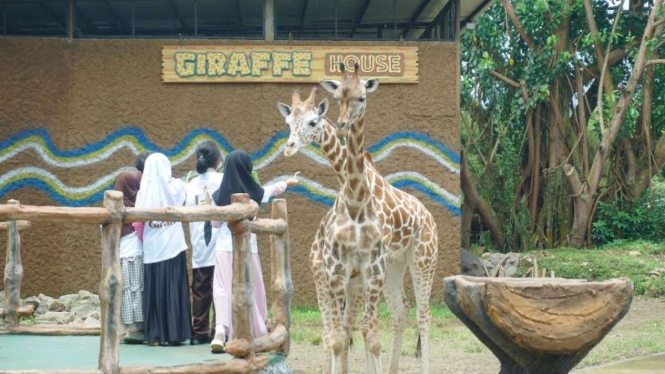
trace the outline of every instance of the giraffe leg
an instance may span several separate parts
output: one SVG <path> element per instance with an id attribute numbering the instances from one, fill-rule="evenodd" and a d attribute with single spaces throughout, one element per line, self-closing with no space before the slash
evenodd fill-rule
<path id="1" fill-rule="evenodd" d="M 361 272 L 363 275 L 363 287 L 365 290 L 365 309 L 363 315 L 363 324 L 362 331 L 365 342 L 366 356 L 366 374 L 382 374 L 381 351 L 382 346 L 381 339 L 381 334 L 378 316 L 378 312 L 380 297 L 385 280 L 385 260 L 382 256 L 378 256 L 377 260 L 373 263 L 366 262 Z M 381 247 L 381 242 L 376 246 Z"/>
<path id="2" fill-rule="evenodd" d="M 322 340 L 324 352 L 326 352 L 325 356 L 324 369 L 323 374 L 329 374 L 331 371 L 331 358 L 329 354 L 329 333 L 330 329 L 328 324 L 330 319 L 330 304 L 328 299 L 330 294 L 327 287 L 325 270 L 322 256 L 316 241 L 315 241 L 312 246 L 310 257 L 311 268 L 316 288 L 318 305 L 321 312 L 323 328 L 322 335 Z"/>
<path id="3" fill-rule="evenodd" d="M 362 281 L 361 277 L 350 278 L 347 288 L 346 301 L 344 312 L 344 325 L 346 332 L 347 339 L 346 344 L 343 350 L 341 359 L 342 363 L 342 373 L 348 373 L 348 356 L 356 321 L 359 308 L 364 297 L 362 287 Z"/>
<path id="4" fill-rule="evenodd" d="M 417 306 L 417 322 L 421 347 L 421 356 L 422 364 L 421 373 L 425 374 L 429 374 L 429 344 L 428 333 L 431 321 L 431 313 L 429 308 L 429 304 L 431 289 L 435 274 L 438 246 L 435 235 L 434 239 L 427 242 L 420 241 L 416 243 L 412 257 L 409 258 L 409 265 L 411 272 Z"/>
<path id="5" fill-rule="evenodd" d="M 338 374 L 342 372 L 342 354 L 344 347 L 348 345 L 348 338 L 343 323 L 344 315 L 344 303 L 346 292 L 348 276 L 344 270 L 337 272 L 333 269 L 337 268 L 334 266 L 325 268 L 328 279 L 327 285 L 329 292 L 329 302 L 330 314 L 328 314 L 329 338 L 328 347 L 331 360 L 331 374 Z"/>
<path id="6" fill-rule="evenodd" d="M 391 314 L 393 341 L 389 370 L 389 374 L 397 374 L 399 371 L 399 360 L 401 353 L 402 340 L 405 329 L 408 313 L 408 309 L 405 304 L 403 286 L 404 276 L 407 266 L 407 261 L 398 261 L 386 264 L 386 282 L 384 290 L 384 294 Z"/>

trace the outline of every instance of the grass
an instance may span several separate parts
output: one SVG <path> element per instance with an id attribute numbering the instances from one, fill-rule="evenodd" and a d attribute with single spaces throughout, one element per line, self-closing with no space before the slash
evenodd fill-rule
<path id="1" fill-rule="evenodd" d="M 540 269 L 544 267 L 555 272 L 556 277 L 584 279 L 595 281 L 603 281 L 608 279 L 622 277 L 632 279 L 636 295 L 643 295 L 649 297 L 658 297 L 665 296 L 665 271 L 659 276 L 651 276 L 650 273 L 655 270 L 665 268 L 665 243 L 637 242 L 616 242 L 605 246 L 594 249 L 578 249 L 564 248 L 540 251 L 525 252 L 524 255 L 529 255 L 536 258 Z M 515 276 L 520 276 L 528 270 L 523 265 Z M 641 256 L 629 256 L 630 251 L 640 252 Z"/>
<path id="2" fill-rule="evenodd" d="M 471 333 L 459 328 L 459 322 L 450 310 L 446 306 L 431 305 L 432 322 L 429 332 L 430 341 L 455 341 L 461 344 L 460 347 L 471 352 L 480 352 L 484 347 L 476 341 Z M 322 344 L 322 326 L 320 309 L 312 307 L 293 307 L 291 311 L 292 325 L 291 337 L 293 342 L 317 346 Z M 418 337 L 416 319 L 416 308 L 412 305 L 402 345 L 402 355 L 413 355 Z M 379 318 L 382 334 L 383 352 L 387 351 L 392 345 L 392 336 L 390 312 L 385 303 L 381 303 L 379 307 Z M 360 324 L 360 313 L 356 325 L 357 330 L 354 334 L 354 344 L 362 344 L 362 336 L 359 330 Z M 455 326 L 451 326 L 454 322 Z"/>
<path id="3" fill-rule="evenodd" d="M 608 362 L 620 360 L 637 356 L 645 355 L 662 352 L 665 352 L 665 320 L 653 320 L 642 326 L 632 329 L 625 329 L 620 331 L 614 339 L 610 338 L 603 340 L 599 346 L 593 349 L 585 359 L 581 362 L 580 366 L 587 366 L 596 365 Z M 609 336 L 611 337 L 616 332 L 612 331 Z"/>

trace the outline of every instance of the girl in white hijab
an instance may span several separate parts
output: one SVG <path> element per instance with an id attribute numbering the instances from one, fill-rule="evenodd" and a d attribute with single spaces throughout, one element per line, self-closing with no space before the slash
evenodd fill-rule
<path id="1" fill-rule="evenodd" d="M 187 249 L 182 223 L 167 221 L 151 221 L 146 223 L 134 223 L 137 233 L 143 240 L 145 274 L 144 295 L 144 325 L 146 340 L 153 346 L 163 344 L 178 345 L 191 338 L 191 314 L 185 249 Z M 144 170 L 135 204 L 136 208 L 154 208 L 172 206 L 181 206 L 185 203 L 186 191 L 184 183 L 180 180 L 172 177 L 171 165 L 167 157 L 160 153 L 153 153 L 146 160 Z"/>

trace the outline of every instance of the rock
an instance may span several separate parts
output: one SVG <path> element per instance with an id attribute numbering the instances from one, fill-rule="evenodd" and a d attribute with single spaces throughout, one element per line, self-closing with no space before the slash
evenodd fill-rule
<path id="1" fill-rule="evenodd" d="M 4 299 L 4 293 L 5 295 L 4 291 L 0 291 L 0 301 L 3 301 Z"/>
<path id="2" fill-rule="evenodd" d="M 25 304 L 29 304 L 33 305 L 35 310 L 39 307 L 41 303 L 39 299 L 37 297 L 33 296 L 31 297 L 30 297 L 25 300 Z"/>
<path id="3" fill-rule="evenodd" d="M 96 306 L 100 306 L 101 304 L 99 296 L 93 294 L 88 300 L 88 302 L 92 305 Z"/>
<path id="4" fill-rule="evenodd" d="M 629 256 L 636 257 L 641 256 L 641 252 L 637 251 L 631 251 L 627 254 L 629 254 Z"/>
<path id="5" fill-rule="evenodd" d="M 76 317 L 72 323 L 73 324 L 83 324 L 84 320 L 80 317 Z"/>
<path id="6" fill-rule="evenodd" d="M 90 299 L 94 294 L 86 290 L 80 290 L 78 294 L 79 299 L 84 300 Z"/>
<path id="7" fill-rule="evenodd" d="M 55 300 L 51 305 L 49 309 L 50 312 L 65 312 L 69 311 L 69 305 L 59 300 Z"/>
<path id="8" fill-rule="evenodd" d="M 4 318 L 4 312 L 3 308 L 0 308 L 0 318 Z"/>
<path id="9" fill-rule="evenodd" d="M 39 316 L 35 319 L 35 323 L 40 324 L 66 324 L 74 321 L 75 317 L 73 313 L 63 312 L 48 312 Z"/>
<path id="10" fill-rule="evenodd" d="M 505 261 L 502 266 L 503 266 L 505 272 L 505 276 L 509 277 L 514 275 L 516 273 L 519 266 L 520 259 L 520 255 L 517 253 L 509 253 L 505 256 L 507 257 Z"/>
<path id="11" fill-rule="evenodd" d="M 98 319 L 91 316 L 87 318 L 86 318 L 84 322 L 84 324 L 88 325 L 99 324 L 100 324 L 99 320 Z"/>
<path id="12" fill-rule="evenodd" d="M 481 259 L 483 259 L 484 260 L 489 258 L 491 255 L 491 253 L 487 252 L 483 253 L 482 252 Z"/>
<path id="13" fill-rule="evenodd" d="M 505 276 L 509 277 L 515 274 L 519 266 L 520 262 L 520 255 L 517 253 L 510 253 L 506 254 L 498 253 L 493 253 L 485 260 L 483 260 L 483 263 L 487 269 L 489 275 L 492 275 L 499 264 L 502 264 L 505 274 Z M 526 261 L 530 261 L 527 258 Z"/>
<path id="14" fill-rule="evenodd" d="M 464 248 L 461 248 L 461 274 L 464 275 L 482 277 L 486 276 L 482 266 L 482 261 Z"/>
<path id="15" fill-rule="evenodd" d="M 88 315 L 87 316 L 83 316 L 84 319 L 88 318 L 92 318 L 98 320 L 102 319 L 101 318 L 101 313 L 99 310 L 95 310 Z"/>
<path id="16" fill-rule="evenodd" d="M 27 304 L 20 307 L 18 313 L 19 316 L 24 318 L 28 318 L 32 316 L 35 310 L 35 308 L 33 304 Z"/>
<path id="17" fill-rule="evenodd" d="M 39 306 L 35 312 L 35 314 L 39 315 L 42 314 L 47 313 L 49 311 L 48 307 L 43 304 Z"/>
<path id="18" fill-rule="evenodd" d="M 55 300 L 52 298 L 44 295 L 40 293 L 38 297 L 38 298 L 40 302 L 40 306 L 45 306 L 47 310 L 50 309 L 51 306 Z"/>
<path id="19" fill-rule="evenodd" d="M 69 310 L 73 313 L 78 317 L 86 317 L 97 310 L 98 309 L 94 306 L 89 304 L 83 304 L 85 305 L 81 305 L 74 307 L 73 307 Z"/>

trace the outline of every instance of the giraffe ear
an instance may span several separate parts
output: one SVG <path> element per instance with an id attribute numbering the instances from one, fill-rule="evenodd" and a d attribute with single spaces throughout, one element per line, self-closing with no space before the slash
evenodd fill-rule
<path id="1" fill-rule="evenodd" d="M 379 79 L 377 78 L 373 78 L 368 80 L 365 82 L 365 87 L 367 92 L 371 92 L 375 91 L 378 87 L 379 83 Z"/>
<path id="2" fill-rule="evenodd" d="M 285 104 L 281 103 L 277 103 L 277 105 L 278 109 L 283 116 L 285 118 L 286 118 L 290 115 L 292 111 L 291 107 Z"/>
<path id="3" fill-rule="evenodd" d="M 326 90 L 331 93 L 334 93 L 340 85 L 340 82 L 335 80 L 322 80 L 318 82 L 320 83 L 320 85 Z"/>
<path id="4" fill-rule="evenodd" d="M 324 117 L 327 112 L 329 108 L 329 102 L 327 98 L 324 98 L 320 103 L 318 109 L 318 113 L 319 117 Z"/>

